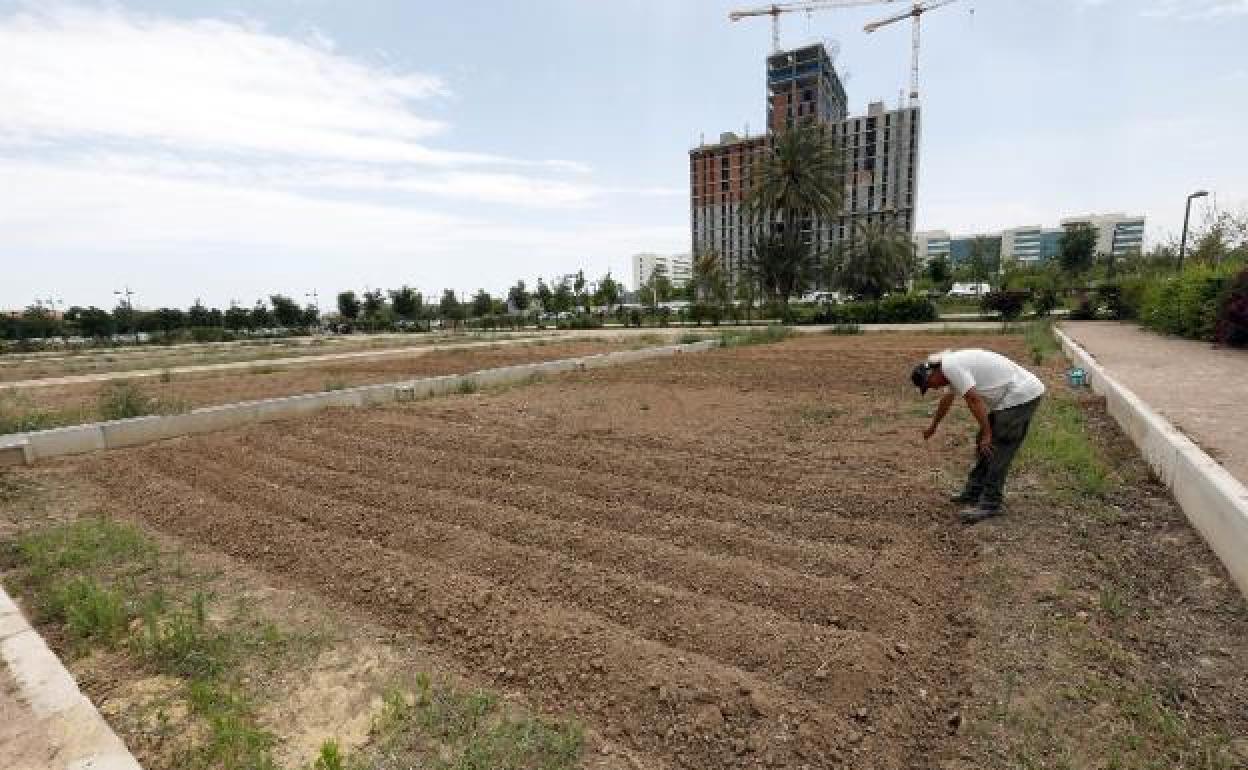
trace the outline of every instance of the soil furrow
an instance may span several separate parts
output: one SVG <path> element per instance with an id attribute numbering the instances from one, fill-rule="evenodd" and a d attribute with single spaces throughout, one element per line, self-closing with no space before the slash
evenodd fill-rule
<path id="1" fill-rule="evenodd" d="M 350 473 L 377 483 L 397 481 L 432 491 L 453 492 L 465 500 L 503 506 L 574 525 L 589 526 L 602 531 L 661 538 L 681 548 L 714 556 L 743 557 L 758 562 L 820 577 L 845 577 L 857 579 L 870 572 L 879 555 L 872 549 L 841 543 L 821 543 L 782 536 L 767 530 L 656 511 L 617 500 L 609 503 L 557 489 L 480 475 L 457 468 L 454 476 L 441 472 L 442 463 L 414 465 L 381 460 L 376 455 L 342 451 L 326 452 L 327 445 L 289 432 L 281 436 L 257 433 L 246 436 L 247 445 L 290 461 L 339 473 Z"/>
<path id="2" fill-rule="evenodd" d="M 402 444 L 384 438 L 370 439 L 354 434 L 354 423 L 344 420 L 339 430 L 325 430 L 325 424 L 296 423 L 291 427 L 329 447 L 410 465 L 439 465 L 456 473 L 472 473 L 495 478 L 504 483 L 520 482 L 561 489 L 608 504 L 627 496 L 633 503 L 655 510 L 762 529 L 779 535 L 790 534 L 808 541 L 846 542 L 873 549 L 894 546 L 899 539 L 909 541 L 916 537 L 916 532 L 886 520 L 874 519 L 847 519 L 836 515 L 795 508 L 775 501 L 761 502 L 742 500 L 716 492 L 639 479 L 620 479 L 542 463 L 466 456 L 451 456 L 437 448 Z"/>
<path id="3" fill-rule="evenodd" d="M 860 733 L 841 712 L 797 698 L 751 674 L 626 633 L 592 615 L 531 600 L 509 588 L 382 545 L 365 538 L 348 538 L 293 519 L 257 516 L 249 509 L 204 497 L 183 481 L 165 477 L 146 467 L 136 454 L 115 453 L 95 467 L 94 480 L 115 492 L 109 505 L 189 540 L 218 549 L 306 583 L 336 599 L 345 601 L 446 651 L 475 671 L 490 671 L 503 680 L 521 676 L 530 686 L 528 691 L 550 713 L 572 711 L 629 740 L 643 751 L 672 756 L 681 767 L 747 767 L 756 763 L 746 744 L 756 736 L 771 765 L 796 766 L 806 761 L 824 767 L 841 758 L 852 743 L 875 743 Z"/>
<path id="4" fill-rule="evenodd" d="M 777 618 L 802 624 L 804 636 L 818 632 L 820 626 L 867 631 L 892 626 L 907 630 L 930 621 L 918 604 L 880 591 L 768 567 L 743 558 L 718 558 L 680 548 L 660 540 L 612 533 L 589 527 L 567 525 L 534 513 L 465 498 L 454 492 L 440 492 L 402 483 L 399 475 L 389 475 L 388 490 L 381 490 L 373 480 L 355 473 L 310 469 L 290 460 L 248 452 L 215 451 L 212 461 L 230 465 L 236 472 L 264 484 L 277 483 L 292 499 L 308 491 L 334 500 L 340 505 L 358 505 L 386 516 L 397 526 L 411 526 L 412 517 L 458 527 L 467 527 L 511 545 L 540 549 L 547 557 L 577 560 L 702 597 L 715 597 L 735 605 L 764 610 L 771 618 L 759 622 L 771 627 Z M 271 505 L 298 508 L 275 492 Z"/>
<path id="5" fill-rule="evenodd" d="M 347 537 L 364 538 L 527 593 L 536 598 L 580 609 L 645 639 L 702 655 L 725 666 L 763 675 L 813 700 L 847 707 L 880 682 L 864 672 L 885 670 L 885 652 L 895 640 L 885 641 L 873 633 L 849 631 L 794 621 L 754 604 L 712 598 L 570 558 L 535 547 L 513 545 L 481 533 L 420 516 L 425 506 L 407 504 L 391 511 L 336 499 L 258 477 L 217 471 L 211 460 L 197 464 L 169 454 L 145 457 L 150 467 L 171 478 L 188 480 L 196 489 L 223 501 L 324 528 Z M 748 585 L 740 576 L 721 575 L 725 581 Z M 607 542 L 589 552 L 602 556 L 611 546 Z M 471 519 L 480 518 L 461 508 L 453 512 Z M 583 540 L 575 533 L 568 534 L 572 542 Z"/>

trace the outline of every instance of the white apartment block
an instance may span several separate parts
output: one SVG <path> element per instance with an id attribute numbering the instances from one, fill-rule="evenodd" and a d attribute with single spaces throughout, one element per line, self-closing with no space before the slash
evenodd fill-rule
<path id="1" fill-rule="evenodd" d="M 1003 261 L 1025 264 L 1038 264 L 1057 257 L 1060 253 L 1061 238 L 1068 227 L 1077 224 L 1088 224 L 1096 229 L 1098 238 L 1095 250 L 1096 254 L 1112 254 L 1119 258 L 1142 252 L 1146 217 L 1127 215 L 1121 212 L 1102 215 L 1091 214 L 1063 219 L 1059 228 L 1046 228 L 1040 225 L 1025 225 L 999 231 L 952 235 L 946 230 L 932 230 L 916 232 L 913 237 L 920 265 L 943 256 L 956 266 L 970 257 L 972 241 L 978 238 L 989 238 Z"/>
<path id="2" fill-rule="evenodd" d="M 1064 219 L 1060 222 L 1064 228 L 1077 224 L 1089 224 L 1098 231 L 1096 254 L 1111 254 L 1118 257 L 1141 253 L 1143 249 L 1145 222 L 1145 216 L 1130 216 L 1122 212 L 1115 212 L 1103 215 L 1092 214 Z"/>
<path id="3" fill-rule="evenodd" d="M 651 253 L 635 254 L 631 259 L 633 284 L 631 288 L 635 291 L 648 282 L 655 271 L 660 266 L 675 287 L 682 287 L 688 284 L 692 278 L 692 266 L 690 254 L 662 255 Z"/>

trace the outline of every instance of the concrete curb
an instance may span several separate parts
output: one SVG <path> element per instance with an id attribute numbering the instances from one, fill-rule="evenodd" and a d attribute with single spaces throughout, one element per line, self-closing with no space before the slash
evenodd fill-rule
<path id="1" fill-rule="evenodd" d="M 29 464 L 41 459 L 139 445 L 176 437 L 219 431 L 246 424 L 297 417 L 331 407 L 363 407 L 399 401 L 410 401 L 463 390 L 521 383 L 546 374 L 603 367 L 692 352 L 699 352 L 720 346 L 718 338 L 696 342 L 606 353 L 484 370 L 464 374 L 425 378 L 403 382 L 361 386 L 347 389 L 197 408 L 185 414 L 156 415 L 0 436 L 0 464 Z"/>
<path id="2" fill-rule="evenodd" d="M 19 732 L 39 731 L 35 737 L 56 753 L 48 758 L 48 766 L 64 767 L 68 770 L 141 770 L 139 763 L 79 689 L 75 680 L 28 622 L 8 594 L 0 587 L 0 655 L 18 685 L 21 700 L 32 716 L 29 726 L 19 725 Z"/>
<path id="3" fill-rule="evenodd" d="M 1156 412 L 1131 391 L 1113 379 L 1091 354 L 1058 329 L 1053 329 L 1068 359 L 1087 372 L 1092 390 L 1105 397 L 1107 409 L 1130 438 L 1153 470 L 1172 492 L 1191 523 L 1200 533 L 1228 570 L 1243 594 L 1248 598 L 1248 488 L 1167 420 Z"/>

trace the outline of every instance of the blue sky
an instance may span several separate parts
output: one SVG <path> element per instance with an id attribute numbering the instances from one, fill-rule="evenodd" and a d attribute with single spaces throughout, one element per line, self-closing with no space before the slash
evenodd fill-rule
<path id="1" fill-rule="evenodd" d="M 445 287 L 499 291 L 514 281 L 575 271 L 626 276 L 630 253 L 688 250 L 688 148 L 725 130 L 757 130 L 763 120 L 763 59 L 771 46 L 767 20 L 727 21 L 727 12 L 743 4 L 716 0 L 506 0 L 465 4 L 367 0 L 273 0 L 242 2 L 35 3 L 0 0 L 0 307 L 20 307 L 47 296 L 71 304 L 113 304 L 113 290 L 129 284 L 141 305 L 244 302 L 272 292 L 319 292 L 325 305 L 337 289 L 412 285 L 430 293 Z M 1056 221 L 1076 213 L 1122 210 L 1148 215 L 1153 238 L 1178 230 L 1186 191 L 1206 186 L 1224 209 L 1248 204 L 1248 155 L 1242 137 L 1248 121 L 1248 0 L 961 0 L 924 18 L 922 89 L 924 113 L 918 227 L 966 231 Z M 785 16 L 781 26 L 785 45 L 837 39 L 853 112 L 880 98 L 894 104 L 908 79 L 909 23 L 864 36 L 862 23 L 897 11 L 896 5 Z"/>

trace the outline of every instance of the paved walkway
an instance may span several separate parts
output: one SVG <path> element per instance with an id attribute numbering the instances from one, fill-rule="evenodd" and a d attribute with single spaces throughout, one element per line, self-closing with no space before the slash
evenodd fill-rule
<path id="1" fill-rule="evenodd" d="M 1206 343 L 1161 336 L 1144 330 L 1133 324 L 1097 322 L 1063 322 L 1062 329 L 1093 356 L 1110 374 L 1186 434 L 1241 482 L 1248 484 L 1248 350 L 1218 349 Z"/>

